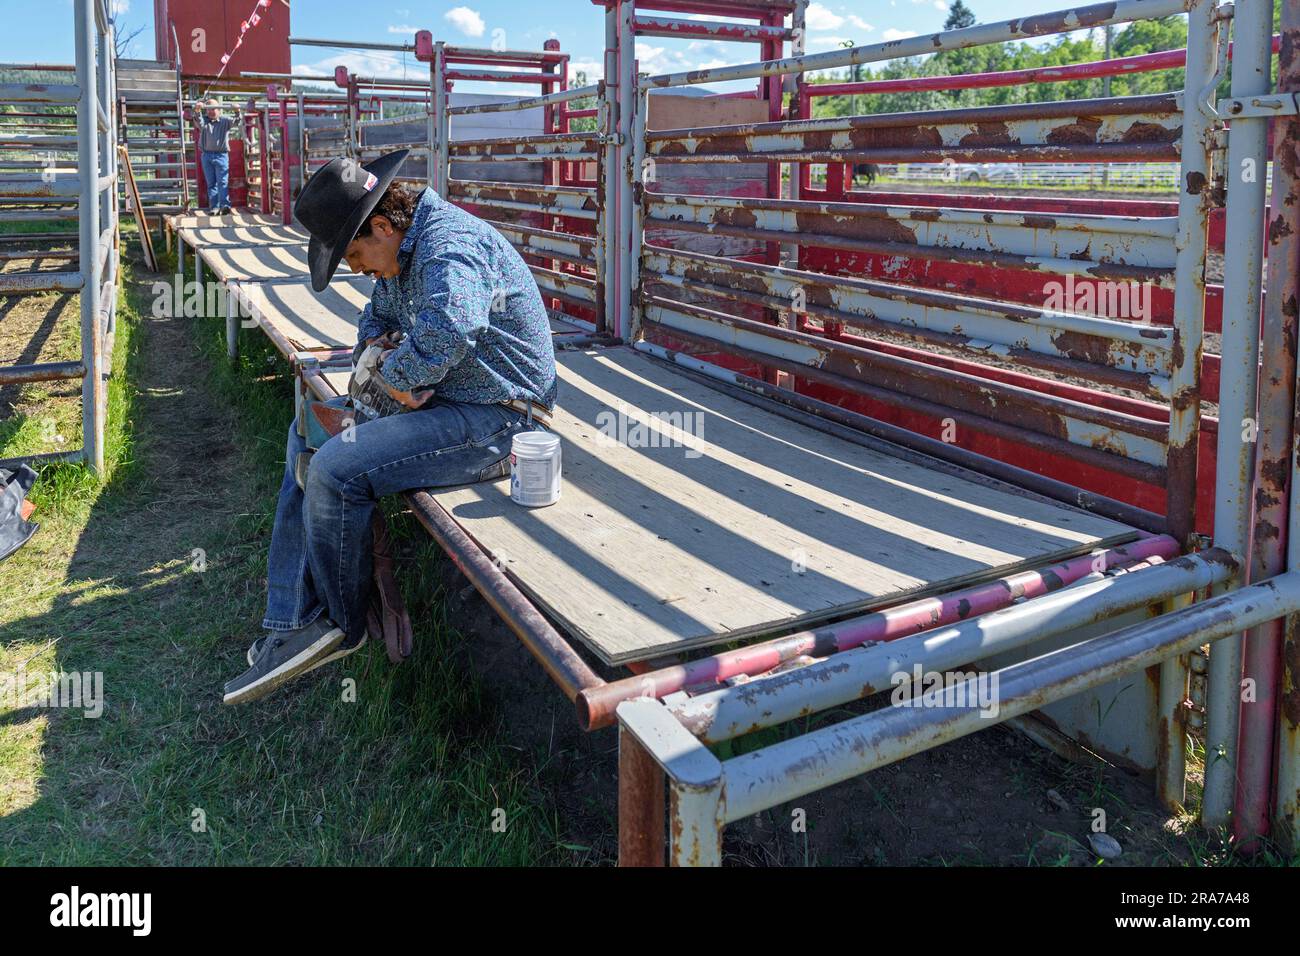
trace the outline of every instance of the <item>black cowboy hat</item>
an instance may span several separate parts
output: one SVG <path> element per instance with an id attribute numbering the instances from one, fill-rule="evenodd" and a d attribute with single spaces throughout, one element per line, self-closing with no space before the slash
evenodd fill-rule
<path id="1" fill-rule="evenodd" d="M 309 233 L 308 262 L 313 290 L 319 293 L 327 287 L 347 247 L 390 185 L 409 150 L 401 149 L 382 156 L 365 166 L 346 157 L 336 157 L 309 178 L 295 203 L 294 215 Z"/>

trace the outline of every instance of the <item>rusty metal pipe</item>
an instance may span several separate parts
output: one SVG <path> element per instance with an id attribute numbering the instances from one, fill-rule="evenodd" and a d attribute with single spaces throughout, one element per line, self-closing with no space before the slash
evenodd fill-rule
<path id="1" fill-rule="evenodd" d="M 1253 625 L 1294 612 L 1300 607 L 1300 574 L 1290 573 L 1172 613 L 993 672 L 997 677 L 996 714 L 987 715 L 977 706 L 889 707 L 726 761 L 723 765 L 724 822 L 730 822 L 968 734 L 1094 688 Z M 963 700 L 978 701 L 979 685 L 973 680 L 959 686 Z M 1132 575 L 1133 579 L 1162 570 L 1158 568 Z"/>
<path id="2" fill-rule="evenodd" d="M 1218 429 L 1214 538 L 1215 544 L 1245 554 L 1250 550 L 1255 436 L 1261 425 L 1258 392 L 1264 233 L 1259 226 L 1265 219 L 1268 117 L 1232 118 L 1225 171 L 1227 187 L 1223 297 L 1233 307 L 1223 309 L 1219 417 L 1228 426 Z M 1234 833 L 1244 848 L 1269 830 L 1276 702 L 1278 626 L 1269 624 L 1251 631 L 1243 645 L 1240 636 L 1219 641 L 1211 653 L 1225 671 L 1244 667 L 1244 675 L 1256 678 L 1257 701 L 1242 710 L 1237 748 L 1239 758 L 1233 818 Z M 1236 55 L 1233 65 L 1231 95 L 1238 99 L 1270 92 L 1272 0 L 1238 0 L 1233 21 Z M 1280 540 L 1268 546 L 1274 558 L 1270 566 L 1255 567 L 1256 554 L 1248 571 L 1225 583 L 1224 591 L 1252 578 L 1269 577 L 1285 567 Z M 1272 407 L 1267 428 L 1282 427 L 1288 437 L 1291 429 L 1290 409 Z M 1288 273 L 1293 291 L 1295 275 L 1282 260 L 1274 260 L 1269 267 Z M 1285 188 L 1285 181 L 1274 172 L 1275 189 Z M 1279 66 L 1284 73 L 1291 66 L 1284 57 Z M 1274 364 L 1266 352 L 1266 369 Z"/>
<path id="3" fill-rule="evenodd" d="M 661 321 L 662 308 L 652 299 L 647 300 L 645 324 L 670 335 L 777 367 L 792 374 L 896 406 L 903 405 L 941 420 L 951 418 L 956 424 L 1017 441 L 1053 447 L 1058 453 L 1158 486 L 1163 484 L 1164 469 L 1139 452 L 1145 433 L 1158 422 L 1126 416 L 1100 421 L 1095 415 L 1120 415 L 1103 409 L 1089 409 L 1076 417 L 1072 413 L 1074 403 L 945 370 L 943 376 L 932 366 L 800 333 L 828 345 L 813 346 L 807 356 L 767 346 L 767 342 L 780 343 L 780 336 L 767 333 L 725 339 L 676 322 Z M 1113 446 L 1123 434 L 1129 441 L 1120 452 L 1085 443 L 1093 430 Z M 676 315 L 697 315 L 708 310 L 673 302 Z M 705 322 L 744 329 L 742 321 L 723 322 L 710 316 Z M 737 340 L 755 343 L 752 347 L 737 344 Z M 863 378 L 869 369 L 871 384 Z M 766 325 L 777 332 L 788 331 Z"/>
<path id="4" fill-rule="evenodd" d="M 1300 117 L 1293 115 L 1279 121 L 1275 129 L 1272 218 L 1268 222 L 1269 262 L 1265 316 L 1279 327 L 1282 346 L 1290 351 L 1279 358 L 1295 363 L 1300 268 Z M 1276 787 L 1272 814 L 1278 842 L 1300 851 L 1300 640 L 1296 632 L 1296 618 L 1289 619 L 1280 638 L 1280 663 L 1274 666 L 1273 687 L 1278 695 Z M 1300 89 L 1300 1 L 1283 0 L 1281 7 L 1282 50 L 1279 58 L 1278 89 L 1289 92 Z M 1295 494 L 1300 481 L 1300 458 L 1287 463 L 1290 474 L 1290 497 L 1287 507 L 1286 542 L 1288 571 L 1300 570 L 1300 513 Z M 1268 474 L 1269 483 L 1260 489 L 1271 516 L 1283 492 L 1274 473 Z M 1279 387 L 1272 376 L 1286 374 L 1271 361 L 1260 399 Z M 1300 420 L 1292 420 L 1292 442 L 1300 431 Z M 1293 403 L 1300 390 L 1292 377 Z M 1280 396 L 1274 396 L 1278 413 L 1282 412 Z M 1283 458 L 1270 456 L 1270 463 L 1282 464 Z M 1256 535 L 1268 530 L 1257 522 Z M 1278 343 L 1278 335 L 1268 341 Z"/>
<path id="5" fill-rule="evenodd" d="M 990 418 L 917 397 L 910 397 L 892 389 L 873 386 L 854 378 L 781 357 L 766 351 L 759 351 L 678 327 L 661 323 L 648 316 L 644 321 L 645 327 L 701 346 L 707 349 L 725 352 L 760 363 L 764 363 L 809 380 L 897 407 L 905 407 L 941 421 L 946 418 L 952 419 L 957 425 L 1022 444 L 1033 444 L 1066 458 L 1082 461 L 1121 475 L 1159 487 L 1164 485 L 1164 469 L 1142 462 L 1008 423 L 1000 419 Z"/>
<path id="6" fill-rule="evenodd" d="M 848 620 L 727 651 L 684 663 L 610 682 L 578 696 L 580 720 L 585 728 L 594 729 L 614 723 L 618 703 L 640 697 L 662 698 L 692 685 L 719 684 L 740 675 L 756 676 L 801 656 L 826 657 L 864 644 L 891 641 L 971 618 L 1064 588 L 1086 576 L 1154 556 L 1167 560 L 1178 556 L 1178 544 L 1167 536 L 1150 536 L 1127 545 L 1070 559 L 1044 568 L 1005 575 L 993 581 L 938 596 L 919 599 Z"/>
<path id="7" fill-rule="evenodd" d="M 972 359 L 986 362 L 990 356 L 1001 357 L 1027 367 L 1082 379 L 1116 388 L 1132 390 L 1154 399 L 1164 400 L 1167 396 L 1166 378 L 1037 352 L 1032 349 L 1003 345 L 974 337 L 917 326 L 902 326 L 873 317 L 807 303 L 801 314 L 824 323 L 835 323 L 865 333 L 882 333 L 967 354 Z M 789 301 L 776 296 L 750 292 L 740 289 L 691 282 L 682 284 L 683 289 L 732 302 L 741 302 L 763 307 L 781 309 L 789 307 Z M 658 296 L 658 283 L 654 274 L 645 278 L 643 286 L 647 296 Z M 868 340 L 873 346 L 880 343 L 876 340 Z"/>
<path id="8" fill-rule="evenodd" d="M 648 77 L 641 81 L 645 86 L 664 87 L 755 78 L 845 67 L 855 64 L 932 54 L 944 50 L 958 50 L 981 45 L 996 44 L 1137 20 L 1179 15 L 1187 11 L 1188 4 L 1179 0 L 1116 0 L 1022 18 L 823 53 Z"/>
<path id="9" fill-rule="evenodd" d="M 898 675 L 911 673 L 918 665 L 925 671 L 943 671 L 1039 643 L 1043 640 L 1181 594 L 1189 593 L 1225 578 L 1236 566 L 1236 558 L 1218 549 L 1119 576 L 1084 582 L 971 619 L 889 643 L 864 646 L 832 656 L 806 666 L 688 698 L 668 702 L 669 708 L 695 736 L 714 743 L 878 693 L 896 685 Z"/>
<path id="10" fill-rule="evenodd" d="M 407 499 L 419 521 L 522 642 L 568 699 L 574 700 L 581 691 L 601 686 L 604 682 L 578 655 L 532 603 L 425 490 L 406 493 Z"/>

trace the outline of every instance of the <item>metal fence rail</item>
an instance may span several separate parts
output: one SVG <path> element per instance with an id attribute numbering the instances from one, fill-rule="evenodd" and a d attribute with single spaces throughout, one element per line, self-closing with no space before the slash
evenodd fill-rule
<path id="1" fill-rule="evenodd" d="M 569 104 L 580 98 L 603 97 L 603 84 L 567 90 L 563 74 L 553 72 L 544 61 L 540 73 L 512 73 L 516 80 L 541 83 L 543 95 L 450 107 L 447 78 L 467 73 L 451 69 L 452 62 L 480 59 L 474 52 L 437 44 L 434 48 L 430 66 L 433 85 L 433 144 L 430 182 L 448 199 L 466 207 L 495 226 L 523 254 L 553 317 L 587 331 L 600 333 L 606 329 L 606 218 L 603 200 L 605 111 L 597 109 L 599 128 L 592 132 L 568 132 Z M 452 137 L 457 118 L 541 109 L 542 129 L 538 132 L 469 139 Z M 453 170 L 471 174 L 465 178 L 453 178 Z"/>
<path id="2" fill-rule="evenodd" d="M 621 291 L 631 322 L 628 334 L 740 355 L 762 366 L 871 402 L 924 411 L 963 430 L 1024 444 L 1166 491 L 1168 528 L 1184 542 L 1193 534 L 1199 413 L 1200 354 L 1184 345 L 1201 339 L 1203 312 L 1209 124 L 1199 98 L 1207 76 L 1214 75 L 1221 31 L 1211 3 L 1192 4 L 1190 86 L 1182 93 L 667 130 L 644 130 L 648 90 L 787 72 L 791 74 L 900 55 L 895 44 L 643 80 L 630 128 L 631 160 L 639 175 L 631 281 Z M 914 162 L 1021 163 L 1176 161 L 1196 190 L 1183 189 L 1176 217 L 1050 216 L 785 200 L 663 195 L 655 191 L 664 164 L 751 162 L 757 159 L 793 164 Z M 1041 286 L 1099 280 L 1124 297 L 1174 293 L 1170 328 L 1155 328 L 1147 313 L 1116 318 L 1066 301 L 1036 307 L 1006 300 L 993 285 L 950 293 L 667 249 L 641 241 L 646 228 L 708 233 L 845 252 L 1021 271 Z M 1125 390 L 1159 403 L 1164 412 L 1092 405 L 1051 385 L 1040 391 L 981 372 L 988 357 L 1011 359 L 1032 369 Z M 1042 36 L 1061 27 L 1045 17 L 939 34 L 933 48 L 961 48 L 977 36 Z M 1136 0 L 1129 4 L 1075 10 L 1081 21 L 1162 15 L 1164 0 Z M 945 347 L 969 361 L 940 371 L 921 353 L 887 348 L 895 340 Z M 771 325 L 763 310 L 784 314 L 787 328 Z"/>
<path id="3" fill-rule="evenodd" d="M 75 75 L 74 82 L 55 84 L 7 84 L 0 87 L 0 102 L 23 105 L 19 111 L 0 115 L 0 225 L 38 223 L 46 227 L 36 232 L 5 231 L 5 260 L 25 258 L 25 244 L 76 239 L 76 268 L 0 273 L 0 294 L 15 295 L 46 291 L 79 292 L 82 360 L 78 362 L 10 366 L 0 370 L 5 384 L 82 378 L 82 440 L 80 449 L 23 458 L 25 462 L 60 460 L 85 461 L 94 471 L 102 471 L 106 387 L 116 322 L 118 215 L 113 26 L 105 0 L 74 0 L 76 66 L 55 69 Z M 66 223 L 74 219 L 79 223 L 76 234 L 66 231 Z"/>

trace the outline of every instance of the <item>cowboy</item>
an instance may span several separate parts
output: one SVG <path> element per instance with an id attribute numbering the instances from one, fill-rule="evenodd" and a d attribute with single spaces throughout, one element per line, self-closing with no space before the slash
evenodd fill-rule
<path id="1" fill-rule="evenodd" d="M 249 670 L 225 685 L 225 703 L 239 703 L 258 698 L 299 675 L 354 652 L 367 638 L 366 613 L 372 566 L 371 518 L 379 497 L 408 489 L 456 485 L 505 477 L 513 435 L 546 427 L 558 389 L 549 319 L 530 269 L 500 232 L 428 189 L 418 190 L 393 181 L 408 150 L 397 150 L 366 165 L 336 157 L 309 179 L 295 204 L 295 215 L 310 235 L 308 262 L 314 291 L 326 289 L 340 261 L 377 281 L 359 322 L 358 349 L 378 343 L 385 347 L 376 369 L 383 388 L 405 411 L 363 422 L 329 438 L 309 458 L 300 488 L 296 465 L 307 446 L 295 423 L 289 426 L 285 470 L 268 557 L 268 600 L 262 626 L 270 632 L 248 648 Z"/>
<path id="2" fill-rule="evenodd" d="M 195 114 L 194 119 L 197 131 L 203 175 L 208 188 L 208 211 L 215 215 L 231 215 L 228 196 L 229 150 L 229 136 L 233 121 L 221 115 L 221 103 L 213 97 L 201 102 L 202 112 Z"/>

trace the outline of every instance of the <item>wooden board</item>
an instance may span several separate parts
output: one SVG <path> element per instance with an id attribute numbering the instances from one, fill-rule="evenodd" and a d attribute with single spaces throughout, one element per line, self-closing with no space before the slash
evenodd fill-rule
<path id="1" fill-rule="evenodd" d="M 305 279 L 309 274 L 306 258 L 307 250 L 305 243 L 295 244 L 236 246 L 227 247 L 206 245 L 198 246 L 200 258 L 217 279 L 224 282 L 250 280 L 286 279 L 290 278 Z"/>
<path id="2" fill-rule="evenodd" d="M 352 348 L 357 342 L 357 324 L 361 313 L 369 300 L 374 282 L 366 277 L 347 274 L 334 278 L 324 292 L 315 294 L 308 282 L 297 280 L 234 283 L 241 302 L 259 322 L 273 327 L 298 348 L 304 350 L 344 347 Z"/>
<path id="3" fill-rule="evenodd" d="M 170 227 L 176 231 L 188 228 L 205 227 L 228 228 L 234 226 L 281 226 L 280 216 L 241 209 L 235 209 L 228 215 L 213 215 L 204 211 L 194 211 L 170 215 L 165 217 Z"/>
<path id="4" fill-rule="evenodd" d="M 149 226 L 126 146 L 118 145 L 119 168 L 124 175 L 125 187 L 129 208 L 137 222 L 145 263 L 148 269 L 154 272 L 158 271 L 156 258 Z"/>
<path id="5" fill-rule="evenodd" d="M 622 663 L 824 620 L 914 595 L 943 592 L 999 573 L 1133 538 L 1131 529 L 1109 520 L 897 459 L 771 414 L 698 383 L 626 347 L 558 353 L 561 383 L 554 428 L 563 440 L 563 495 L 555 506 L 529 510 L 510 501 L 507 480 L 435 491 L 435 498 L 526 592 L 607 663 Z M 627 428 L 648 425 L 659 447 L 633 447 L 616 440 L 620 411 Z M 674 412 L 686 427 L 685 433 L 662 426 Z"/>
<path id="6" fill-rule="evenodd" d="M 194 247 L 249 247 L 265 245 L 302 245 L 308 242 L 308 234 L 299 228 L 291 226 L 254 224 L 227 226 L 191 226 L 177 230 L 185 242 Z"/>

